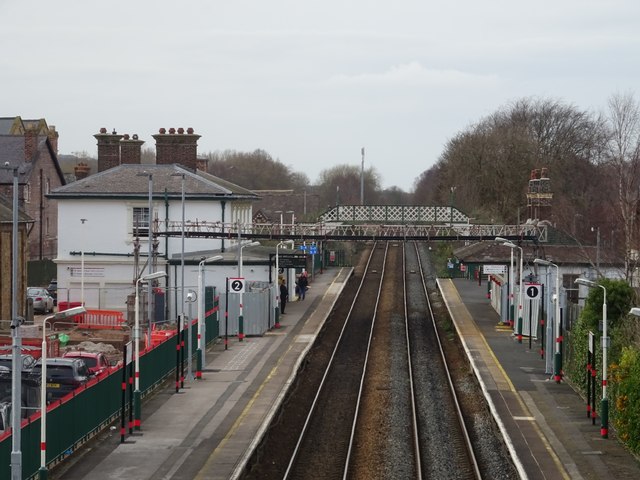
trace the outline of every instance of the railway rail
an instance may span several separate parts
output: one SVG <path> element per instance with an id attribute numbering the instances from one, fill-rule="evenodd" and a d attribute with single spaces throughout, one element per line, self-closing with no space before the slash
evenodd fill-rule
<path id="1" fill-rule="evenodd" d="M 434 292 L 428 249 L 416 242 L 375 242 L 353 277 L 349 301 L 330 316 L 300 372 L 292 393 L 287 398 L 277 420 L 256 450 L 241 478 L 330 479 L 454 478 L 459 479 L 511 478 L 511 464 L 491 423 L 468 374 L 468 367 L 461 367 L 463 354 L 455 360 L 456 368 L 450 373 L 446 356 L 454 347 L 443 348 L 434 311 L 429 298 Z M 465 401 L 457 401 L 456 390 L 461 384 Z M 482 432 L 475 431 L 476 425 L 482 425 Z"/>

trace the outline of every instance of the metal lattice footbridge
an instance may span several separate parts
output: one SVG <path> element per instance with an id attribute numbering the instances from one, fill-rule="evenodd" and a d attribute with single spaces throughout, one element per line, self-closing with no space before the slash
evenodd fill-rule
<path id="1" fill-rule="evenodd" d="M 493 239 L 498 236 L 511 240 L 530 240 L 536 242 L 547 242 L 547 225 L 528 224 L 512 225 L 492 225 L 471 224 L 469 217 L 455 208 L 443 206 L 393 206 L 347 205 L 335 207 L 323 214 L 316 223 L 283 224 L 279 223 L 228 223 L 185 220 L 184 235 L 188 237 L 243 239 L 284 240 L 288 239 L 316 241 L 327 240 L 350 240 L 355 241 L 378 240 L 407 240 L 430 241 L 465 240 L 476 241 Z M 182 221 L 164 220 L 156 219 L 154 223 L 156 235 L 165 236 L 182 236 Z"/>

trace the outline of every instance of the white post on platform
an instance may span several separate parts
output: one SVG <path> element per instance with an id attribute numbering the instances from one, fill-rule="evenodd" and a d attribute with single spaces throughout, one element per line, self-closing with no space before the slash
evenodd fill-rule
<path id="1" fill-rule="evenodd" d="M 600 287 L 603 291 L 602 315 L 603 325 L 603 332 L 601 340 L 602 344 L 602 389 L 601 412 L 601 438 L 608 438 L 608 404 L 607 391 L 608 353 L 609 341 L 607 323 L 607 294 L 605 286 L 584 278 L 577 278 L 575 281 L 576 284 L 586 286 L 590 288 Z"/>
<path id="2" fill-rule="evenodd" d="M 204 293 L 205 287 L 205 276 L 204 265 L 213 262 L 223 259 L 222 255 L 217 255 L 203 259 L 199 262 L 198 273 L 198 340 L 197 353 L 200 375 L 206 364 L 205 360 L 206 340 L 206 328 L 205 297 Z M 200 377 L 197 373 L 197 378 L 201 378 Z"/>
<path id="3" fill-rule="evenodd" d="M 162 271 L 157 271 L 159 272 L 151 273 L 136 280 L 135 297 L 135 304 L 134 343 L 134 377 L 135 381 L 134 398 L 134 425 L 137 430 L 140 430 L 141 422 L 141 395 L 139 381 L 140 377 L 139 356 L 140 329 L 139 300 L 139 284 L 163 277 L 167 276 L 166 272 Z M 151 341 L 151 327 L 148 331 L 149 339 Z"/>
<path id="4" fill-rule="evenodd" d="M 554 380 L 559 383 L 561 380 L 562 374 L 561 370 L 560 333 L 560 295 L 559 266 L 549 261 L 538 258 L 534 259 L 534 263 L 547 266 L 554 267 L 556 270 L 555 293 L 554 325 L 555 335 L 554 364 Z"/>
<path id="5" fill-rule="evenodd" d="M 286 240 L 279 242 L 276 246 L 276 255 L 275 272 L 276 276 L 275 295 L 276 300 L 275 302 L 274 309 L 275 327 L 278 328 L 280 327 L 279 320 L 279 305 L 280 295 L 279 272 L 279 248 L 286 244 L 292 244 L 292 249 L 295 244 L 294 240 Z"/>
<path id="6" fill-rule="evenodd" d="M 243 304 L 243 294 L 241 291 L 239 294 L 239 314 L 238 323 L 239 331 L 238 335 L 239 341 L 243 342 L 244 336 L 244 327 Z M 255 241 L 242 245 L 237 246 L 239 250 L 238 265 L 238 278 L 243 278 L 242 265 L 243 267 L 243 257 L 242 252 L 244 248 L 255 246 L 259 246 L 260 242 Z"/>
<path id="7" fill-rule="evenodd" d="M 518 342 L 522 344 L 523 312 L 523 249 L 519 246 L 508 240 L 502 237 L 495 237 L 495 242 L 502 242 L 502 245 L 506 246 L 512 249 L 517 248 L 520 250 L 519 279 L 518 311 L 518 318 L 517 322 L 516 331 L 518 338 Z"/>
<path id="8" fill-rule="evenodd" d="M 48 473 L 46 459 L 46 425 L 47 403 L 46 399 L 47 373 L 47 353 L 46 330 L 46 324 L 54 319 L 58 320 L 67 318 L 87 312 L 84 306 L 79 306 L 48 316 L 43 320 L 42 331 L 42 344 L 41 346 L 42 352 L 40 361 L 41 365 L 41 397 L 40 401 L 41 419 L 40 444 L 40 463 L 39 476 L 40 480 L 46 480 Z"/>

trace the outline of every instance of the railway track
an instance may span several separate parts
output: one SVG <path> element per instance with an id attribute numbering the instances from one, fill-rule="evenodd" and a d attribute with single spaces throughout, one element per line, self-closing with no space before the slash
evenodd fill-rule
<path id="1" fill-rule="evenodd" d="M 242 478 L 327 479 L 360 479 L 435 478 L 482 479 L 481 471 L 489 478 L 513 478 L 496 474 L 510 469 L 489 465 L 494 459 L 476 459 L 473 443 L 483 442 L 481 457 L 502 455 L 497 463 L 510 463 L 492 441 L 496 440 L 484 412 L 468 412 L 468 424 L 484 424 L 485 433 L 467 432 L 463 409 L 456 398 L 455 385 L 461 381 L 469 391 L 469 377 L 456 381 L 451 378 L 429 297 L 430 265 L 426 249 L 413 242 L 377 242 L 371 248 L 364 264 L 352 279 L 348 303 L 332 314 L 320 335 L 277 421 L 259 447 Z M 471 392 L 474 404 L 480 404 L 477 392 Z M 269 448 L 276 440 L 280 449 Z"/>

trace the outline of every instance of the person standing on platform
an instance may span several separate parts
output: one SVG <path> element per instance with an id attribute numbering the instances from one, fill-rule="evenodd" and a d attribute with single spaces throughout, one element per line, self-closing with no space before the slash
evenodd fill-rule
<path id="1" fill-rule="evenodd" d="M 306 291 L 308 288 L 308 279 L 306 271 L 303 271 L 300 275 L 298 282 L 299 292 L 299 299 L 304 301 L 305 297 Z"/>
<path id="2" fill-rule="evenodd" d="M 283 315 L 285 313 L 285 309 L 288 298 L 288 290 L 285 279 L 283 280 L 280 285 L 280 311 Z"/>

